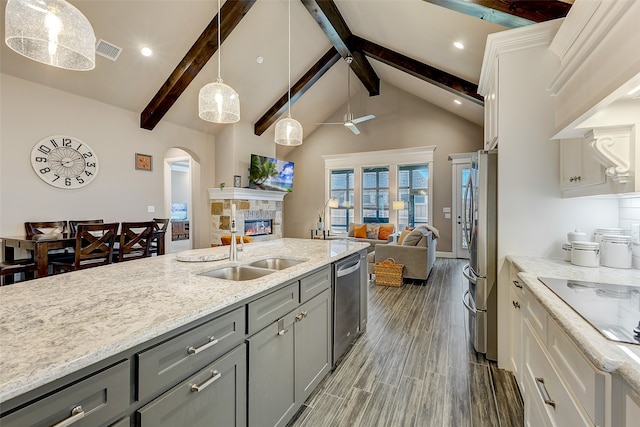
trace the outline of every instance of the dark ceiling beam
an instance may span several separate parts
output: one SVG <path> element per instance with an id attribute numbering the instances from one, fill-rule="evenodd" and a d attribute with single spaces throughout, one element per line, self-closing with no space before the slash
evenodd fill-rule
<path id="1" fill-rule="evenodd" d="M 319 25 L 333 45 L 343 58 L 350 56 L 354 57 L 350 67 L 371 96 L 380 94 L 380 80 L 370 64 L 362 54 L 358 55 L 350 45 L 349 47 L 349 41 L 353 35 L 347 25 L 334 2 L 331 0 L 301 0 L 309 12 Z"/>
<path id="2" fill-rule="evenodd" d="M 423 0 L 429 3 L 449 9 L 510 28 L 514 28 L 555 19 L 565 17 L 571 7 L 571 4 L 556 0 Z"/>
<path id="3" fill-rule="evenodd" d="M 362 52 L 366 55 L 383 63 L 456 94 L 476 103 L 480 105 L 484 105 L 484 99 L 481 95 L 477 93 L 477 85 L 411 58 L 387 48 L 357 36 L 353 36 L 350 41 L 355 49 Z"/>
<path id="4" fill-rule="evenodd" d="M 337 62 L 342 58 L 340 54 L 333 46 L 329 51 L 304 74 L 291 88 L 291 101 L 292 105 L 296 101 L 310 88 Z M 260 136 L 287 111 L 288 103 L 288 91 L 255 123 L 254 128 L 255 135 Z"/>
<path id="5" fill-rule="evenodd" d="M 216 15 L 199 37 L 153 98 L 141 113 L 140 127 L 151 131 L 159 122 L 218 49 L 218 27 Z M 226 39 L 255 3 L 257 0 L 227 0 L 221 8 L 221 30 L 220 35 L 221 43 Z"/>

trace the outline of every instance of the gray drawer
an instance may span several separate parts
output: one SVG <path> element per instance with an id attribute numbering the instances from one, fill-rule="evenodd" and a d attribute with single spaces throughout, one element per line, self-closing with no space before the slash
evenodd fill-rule
<path id="1" fill-rule="evenodd" d="M 303 303 L 309 300 L 323 291 L 331 287 L 331 267 L 326 268 L 300 280 L 300 303 Z"/>
<path id="2" fill-rule="evenodd" d="M 154 393 L 158 393 L 170 387 L 195 372 L 244 341 L 246 332 L 245 315 L 245 308 L 241 307 L 231 312 L 223 315 L 160 344 L 142 352 L 137 355 L 138 371 L 138 400 L 143 400 Z"/>
<path id="3" fill-rule="evenodd" d="M 129 416 L 118 421 L 110 426 L 108 427 L 130 427 L 131 423 Z"/>
<path id="4" fill-rule="evenodd" d="M 241 427 L 246 426 L 247 409 L 246 402 L 247 384 L 246 345 L 243 344 L 217 360 L 145 406 L 138 411 L 139 427 L 174 427 L 178 426 L 205 427 L 219 426 L 224 427 Z"/>
<path id="5" fill-rule="evenodd" d="M 248 312 L 249 334 L 253 334 L 288 313 L 299 305 L 299 286 L 297 281 L 289 285 L 248 304 Z"/>
<path id="6" fill-rule="evenodd" d="M 130 364 L 127 360 L 50 395 L 11 414 L 0 419 L 0 424 L 4 427 L 46 427 L 53 426 L 66 420 L 72 423 L 74 427 L 93 427 L 104 424 L 126 410 L 130 404 Z M 73 423 L 71 419 L 78 420 Z"/>

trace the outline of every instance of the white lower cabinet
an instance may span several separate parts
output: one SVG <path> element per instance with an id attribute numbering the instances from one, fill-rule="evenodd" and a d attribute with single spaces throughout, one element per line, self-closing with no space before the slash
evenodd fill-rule
<path id="1" fill-rule="evenodd" d="M 523 286 L 517 275 L 518 271 L 512 264 L 510 267 L 510 295 L 509 318 L 509 329 L 510 333 L 509 342 L 509 350 L 510 366 L 517 382 L 521 384 L 522 378 L 521 372 L 522 358 L 522 318 L 523 292 Z"/>

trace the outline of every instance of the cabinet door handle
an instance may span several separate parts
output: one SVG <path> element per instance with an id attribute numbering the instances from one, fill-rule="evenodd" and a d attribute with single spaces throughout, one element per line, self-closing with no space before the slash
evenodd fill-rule
<path id="1" fill-rule="evenodd" d="M 518 280 L 513 280 L 513 284 L 518 288 L 522 289 L 523 287 Z"/>
<path id="2" fill-rule="evenodd" d="M 77 406 L 72 409 L 70 417 L 52 426 L 53 427 L 65 427 L 69 426 L 82 419 L 85 415 L 85 413 L 81 406 Z"/>
<path id="3" fill-rule="evenodd" d="M 279 319 L 278 322 L 278 335 L 282 336 L 288 332 L 289 331 L 288 327 L 286 330 L 285 328 L 285 324 L 284 319 Z"/>
<path id="4" fill-rule="evenodd" d="M 192 346 L 188 348 L 188 353 L 192 355 L 197 354 L 201 352 L 218 343 L 218 339 L 217 339 L 213 336 L 211 336 L 208 343 L 198 348 L 196 348 Z"/>
<path id="5" fill-rule="evenodd" d="M 215 370 L 211 371 L 211 375 L 213 376 L 200 385 L 195 384 L 191 385 L 191 391 L 194 392 L 199 392 L 205 389 L 219 379 L 222 375 L 219 371 Z"/>
<path id="6" fill-rule="evenodd" d="M 515 308 L 520 309 L 520 305 L 518 301 L 512 301 L 512 303 L 514 307 Z"/>
<path id="7" fill-rule="evenodd" d="M 536 377 L 535 380 L 539 391 L 543 399 L 545 404 L 552 406 L 555 410 L 556 406 L 556 402 L 550 398 L 550 397 L 544 383 L 544 379 L 542 378 Z"/>
<path id="8" fill-rule="evenodd" d="M 303 313 L 300 313 L 296 315 L 295 318 L 296 321 L 301 321 L 304 317 Z"/>

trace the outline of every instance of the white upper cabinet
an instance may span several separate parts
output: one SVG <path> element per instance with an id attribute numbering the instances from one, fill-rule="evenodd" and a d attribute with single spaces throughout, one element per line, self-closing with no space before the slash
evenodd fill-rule
<path id="1" fill-rule="evenodd" d="M 499 59 L 496 58 L 489 80 L 488 91 L 485 96 L 484 113 L 485 118 L 484 123 L 484 147 L 486 150 L 495 149 L 498 143 L 498 112 L 499 114 L 498 103 L 499 98 L 498 95 L 499 66 Z"/>
<path id="2" fill-rule="evenodd" d="M 621 0 L 614 2 L 602 0 L 577 0 L 550 46 L 550 50 L 560 58 L 561 65 L 554 79 L 550 82 L 549 91 L 555 100 L 555 135 L 551 138 L 560 140 L 560 153 L 561 157 L 560 184 L 564 197 L 630 193 L 640 191 L 638 136 L 640 125 L 640 59 L 637 48 L 640 43 L 640 34 L 637 30 L 637 24 L 640 20 L 640 1 Z"/>

